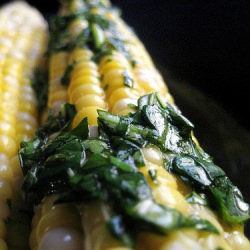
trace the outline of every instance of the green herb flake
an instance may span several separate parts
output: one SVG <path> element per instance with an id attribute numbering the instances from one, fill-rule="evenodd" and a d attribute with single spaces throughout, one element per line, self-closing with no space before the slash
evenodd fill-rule
<path id="1" fill-rule="evenodd" d="M 184 154 L 180 154 L 173 159 L 171 168 L 173 172 L 179 175 L 187 181 L 191 183 L 198 191 L 202 191 L 206 193 L 210 199 L 210 203 L 214 205 L 218 210 L 223 220 L 231 224 L 241 223 L 245 221 L 250 218 L 250 212 L 249 205 L 243 201 L 242 195 L 238 188 L 234 185 L 225 174 L 223 170 L 210 161 L 208 161 L 205 159 L 201 159 L 197 157 Z"/>
<path id="2" fill-rule="evenodd" d="M 133 59 L 131 60 L 130 61 L 132 68 L 134 68 L 138 65 L 137 64 L 136 60 Z"/>
<path id="3" fill-rule="evenodd" d="M 122 76 L 123 74 L 124 84 L 126 87 L 133 88 L 134 86 L 134 81 L 132 77 L 127 73 L 129 72 L 123 72 Z"/>
<path id="4" fill-rule="evenodd" d="M 114 61 L 113 60 L 109 58 L 110 59 L 108 59 L 104 62 L 107 63 Z"/>
<path id="5" fill-rule="evenodd" d="M 106 91 L 109 89 L 109 84 L 107 84 L 103 86 L 103 90 Z"/>
<path id="6" fill-rule="evenodd" d="M 74 68 L 76 64 L 75 60 L 74 62 L 73 62 L 67 66 L 61 79 L 61 84 L 65 86 L 68 86 L 70 83 L 70 75 Z"/>
<path id="7" fill-rule="evenodd" d="M 47 106 L 48 98 L 48 71 L 40 68 L 36 68 L 34 73 L 34 77 L 31 79 L 32 83 L 32 86 L 36 95 L 38 102 L 37 107 L 40 114 Z"/>
<path id="8" fill-rule="evenodd" d="M 113 235 L 114 237 L 120 239 L 126 246 L 130 247 L 134 247 L 134 243 L 136 239 L 135 240 L 135 235 L 134 235 L 125 228 L 124 227 L 124 218 L 120 215 L 115 215 L 108 221 L 107 226 L 110 231 Z"/>
<path id="9" fill-rule="evenodd" d="M 157 175 L 157 170 L 155 169 L 150 169 L 149 168 L 148 173 L 152 181 L 156 184 L 158 184 Z"/>
<path id="10" fill-rule="evenodd" d="M 187 202 L 191 204 L 198 204 L 204 206 L 208 206 L 208 204 L 209 204 L 207 199 L 205 195 L 201 193 L 202 194 L 199 194 L 193 191 L 193 192 L 186 197 Z"/>
<path id="11" fill-rule="evenodd" d="M 103 44 L 105 40 L 104 36 L 104 32 L 103 31 L 99 25 L 95 23 L 93 23 L 90 25 L 94 40 L 95 47 L 96 49 L 100 49 Z"/>
<path id="12" fill-rule="evenodd" d="M 108 48 L 104 47 L 103 47 L 92 56 L 91 60 L 97 63 L 99 63 L 102 58 L 108 55 L 112 55 L 112 50 Z"/>
<path id="13" fill-rule="evenodd" d="M 98 79 L 101 83 L 103 81 L 104 77 L 104 75 L 102 75 L 98 77 Z"/>

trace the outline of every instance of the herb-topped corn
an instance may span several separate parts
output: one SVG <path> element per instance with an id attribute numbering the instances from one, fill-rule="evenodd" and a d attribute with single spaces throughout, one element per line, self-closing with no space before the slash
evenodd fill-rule
<path id="1" fill-rule="evenodd" d="M 239 190 L 228 178 L 223 170 L 214 164 L 212 158 L 201 149 L 193 136 L 193 124 L 181 114 L 174 102 L 165 83 L 142 44 L 131 29 L 122 21 L 118 11 L 107 1 L 63 0 L 59 14 L 51 21 L 51 32 L 47 54 L 49 59 L 49 81 L 48 118 L 37 131 L 35 140 L 21 143 L 20 158 L 25 179 L 23 186 L 24 194 L 27 204 L 34 212 L 29 248 L 43 250 L 47 249 L 102 250 L 171 250 L 180 249 L 215 250 L 250 249 L 249 240 L 244 236 L 243 224 L 249 217 L 249 205 L 245 203 Z"/>

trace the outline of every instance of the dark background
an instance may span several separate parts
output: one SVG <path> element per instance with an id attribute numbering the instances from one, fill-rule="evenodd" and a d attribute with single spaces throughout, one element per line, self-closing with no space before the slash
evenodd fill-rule
<path id="1" fill-rule="evenodd" d="M 203 1 L 197 0 L 182 1 L 140 0 L 115 0 L 111 2 L 122 9 L 123 17 L 129 25 L 133 27 L 155 61 L 168 69 L 172 77 L 177 80 L 184 81 L 194 86 L 216 101 L 224 108 L 244 127 L 250 131 L 249 106 L 250 92 L 248 87 L 250 80 L 250 2 L 242 0 Z M 52 13 L 58 9 L 58 2 L 49 0 L 38 1 L 30 0 L 29 2 L 37 7 L 45 14 Z"/>

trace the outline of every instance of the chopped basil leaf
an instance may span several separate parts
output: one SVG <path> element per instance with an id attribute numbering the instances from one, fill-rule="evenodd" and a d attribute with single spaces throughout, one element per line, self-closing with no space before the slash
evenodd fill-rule
<path id="1" fill-rule="evenodd" d="M 186 198 L 186 201 L 187 199 L 188 203 L 193 204 L 198 204 L 204 206 L 208 206 L 208 201 L 206 196 L 205 195 L 201 193 L 202 194 L 199 194 L 193 191 L 193 192 L 189 194 Z"/>
<path id="2" fill-rule="evenodd" d="M 109 84 L 107 84 L 103 86 L 103 90 L 105 91 L 108 90 L 109 86 Z"/>
<path id="3" fill-rule="evenodd" d="M 157 177 L 157 170 L 155 169 L 149 169 L 148 172 L 151 179 L 155 184 L 158 184 Z"/>
<path id="4" fill-rule="evenodd" d="M 134 84 L 134 81 L 130 75 L 126 72 L 124 72 L 123 75 L 124 80 L 124 84 L 126 87 L 133 88 Z"/>
<path id="5" fill-rule="evenodd" d="M 135 238 L 135 234 L 133 234 L 132 230 L 131 232 L 127 229 L 125 227 L 125 222 L 123 216 L 119 215 L 115 215 L 108 221 L 107 226 L 112 234 L 117 238 L 121 240 L 126 246 L 133 247 L 136 239 Z"/>
<path id="6" fill-rule="evenodd" d="M 48 73 L 47 71 L 40 68 L 36 68 L 34 73 L 34 77 L 32 79 L 32 86 L 35 92 L 37 100 L 38 100 L 37 105 L 38 111 L 41 113 L 46 108 L 48 100 Z"/>
<path id="7" fill-rule="evenodd" d="M 103 31 L 99 25 L 95 23 L 92 23 L 90 27 L 91 27 L 91 29 L 93 36 L 95 47 L 96 49 L 100 49 L 103 44 L 105 40 Z"/>
<path id="8" fill-rule="evenodd" d="M 208 221 L 195 217 L 186 217 L 176 210 L 156 203 L 152 195 L 150 187 L 144 175 L 137 168 L 144 165 L 140 144 L 129 138 L 118 136 L 130 127 L 134 121 L 138 123 L 141 119 L 137 116 L 132 116 L 120 118 L 107 113 L 99 120 L 99 138 L 89 138 L 89 133 L 87 119 L 83 120 L 77 127 L 69 132 L 69 126 L 72 119 L 72 106 L 68 106 L 68 113 L 66 108 L 56 117 L 51 117 L 37 134 L 35 140 L 22 144 L 19 154 L 23 171 L 25 175 L 23 188 L 26 199 L 31 205 L 36 204 L 45 196 L 55 193 L 63 194 L 59 201 L 81 201 L 85 202 L 98 201 L 111 202 L 113 205 L 114 215 L 108 223 L 108 227 L 115 236 L 126 244 L 131 244 L 139 231 L 146 231 L 164 234 L 176 229 L 189 227 L 212 232 L 218 233 L 217 229 Z M 107 124 L 112 128 L 107 130 Z"/>
<path id="9" fill-rule="evenodd" d="M 183 177 L 190 182 L 199 190 L 207 193 L 210 198 L 209 200 L 211 205 L 212 205 L 218 209 L 223 219 L 230 224 L 241 223 L 250 218 L 249 205 L 243 201 L 242 195 L 237 187 L 232 184 L 232 183 L 225 174 L 223 170 L 211 162 L 191 156 L 185 155 L 180 155 L 176 156 L 172 162 L 172 170 L 176 173 Z"/>
<path id="10" fill-rule="evenodd" d="M 119 51 L 121 53 L 126 57 L 127 57 L 133 67 L 135 66 L 135 62 L 126 45 L 128 43 L 125 39 L 120 33 L 115 22 L 106 18 L 104 14 L 108 11 L 118 12 L 116 10 L 109 7 L 101 4 L 97 4 L 85 3 L 84 7 L 81 7 L 77 10 L 69 14 L 63 14 L 55 17 L 50 20 L 50 27 L 51 33 L 49 41 L 47 55 L 50 55 L 56 52 L 63 51 L 71 51 L 75 48 L 90 48 L 94 52 L 93 59 L 96 63 L 97 62 L 106 55 L 111 54 L 113 50 Z M 77 35 L 73 35 L 70 31 L 70 27 L 71 23 L 78 19 L 87 21 L 87 26 Z M 91 12 L 92 9 L 98 7 L 102 10 L 103 14 L 96 14 Z"/>
<path id="11" fill-rule="evenodd" d="M 70 81 L 70 75 L 76 64 L 76 62 L 72 62 L 74 63 L 69 64 L 65 70 L 63 75 L 61 79 L 61 81 L 62 85 L 67 86 L 69 85 Z"/>
<path id="12" fill-rule="evenodd" d="M 122 215 L 124 219 L 123 226 L 119 225 L 119 229 L 113 220 L 109 227 L 113 226 L 112 231 L 120 240 L 124 240 L 124 228 L 129 229 L 125 232 L 131 232 L 131 230 L 136 232 L 141 231 L 147 231 L 165 234 L 173 230 L 184 227 L 190 227 L 212 232 L 218 233 L 217 229 L 209 222 L 196 217 L 186 217 L 176 210 L 157 204 L 153 199 L 150 188 L 143 175 L 135 169 L 123 164 L 118 158 L 112 156 L 110 157 L 106 157 L 99 155 L 93 155 L 85 164 L 83 167 L 78 169 L 71 178 L 71 183 L 74 187 L 75 190 L 82 194 L 85 202 L 90 200 L 113 201 L 115 205 L 114 210 L 117 213 Z M 129 227 L 130 222 L 132 227 Z M 121 218 L 119 217 L 119 223 Z M 125 233 L 127 236 L 129 233 Z"/>
<path id="13" fill-rule="evenodd" d="M 134 68 L 138 65 L 137 64 L 136 60 L 132 60 L 134 59 L 130 60 L 130 61 L 132 68 Z"/>
<path id="14" fill-rule="evenodd" d="M 170 232 L 181 227 L 182 228 L 189 227 L 212 232 L 218 234 L 218 230 L 209 222 L 193 216 L 188 217 L 184 217 L 181 213 L 176 210 L 161 205 L 156 203 L 151 199 L 145 199 L 135 204 L 135 206 L 127 205 L 128 214 L 136 220 L 138 221 L 138 227 L 143 231 L 148 231 L 149 228 L 154 228 L 154 231 L 161 234 L 165 234 Z"/>
<path id="15" fill-rule="evenodd" d="M 44 175 L 42 166 L 45 160 L 47 152 L 52 153 L 58 145 L 61 145 L 59 141 L 54 144 L 50 143 L 59 135 L 57 131 L 67 131 L 72 120 L 75 115 L 75 107 L 69 104 L 65 104 L 60 111 L 56 116 L 51 112 L 43 126 L 36 132 L 34 140 L 26 142 L 21 142 L 20 146 L 19 155 L 21 165 L 24 175 L 25 175 L 23 189 L 25 193 L 25 197 L 28 203 L 30 204 L 38 202 L 45 196 L 45 192 L 46 194 L 53 193 L 54 190 L 48 191 L 46 190 L 49 185 L 54 185 L 54 183 L 58 183 L 58 180 L 45 180 L 39 179 L 40 172 Z M 40 182 L 42 190 L 38 192 L 36 191 L 40 186 Z M 67 158 L 72 157 L 66 151 L 65 156 L 67 153 Z M 56 171 L 56 167 L 55 169 L 50 170 L 51 172 Z M 46 185 L 43 185 L 43 182 L 46 182 Z M 50 183 L 48 185 L 47 181 Z M 64 139 L 66 140 L 66 136 Z"/>
<path id="16" fill-rule="evenodd" d="M 48 137 L 48 136 L 61 130 L 68 130 L 71 122 L 73 119 L 76 113 L 76 109 L 75 109 L 74 105 L 69 104 L 65 104 L 61 106 L 61 111 L 57 114 L 55 114 L 53 110 L 49 110 L 49 114 L 46 121 L 45 122 L 36 132 L 36 137 L 38 137 L 42 139 L 46 144 L 47 140 L 46 138 Z"/>
<path id="17" fill-rule="evenodd" d="M 69 105 L 65 105 L 61 112 L 54 118 L 52 113 L 48 120 L 36 134 L 34 141 L 22 143 L 19 154 L 22 168 L 25 176 L 23 188 L 26 199 L 31 205 L 39 202 L 44 196 L 54 193 L 62 194 L 61 201 L 65 200 L 89 202 L 94 201 L 104 201 L 113 204 L 114 215 L 108 223 L 108 227 L 116 237 L 128 245 L 132 244 L 138 232 L 145 231 L 166 234 L 178 228 L 194 228 L 215 233 L 219 233 L 217 229 L 209 222 L 198 217 L 192 216 L 186 217 L 176 210 L 159 204 L 154 200 L 150 187 L 144 175 L 137 169 L 144 165 L 141 149 L 146 145 L 151 144 L 162 149 L 166 169 L 175 173 L 192 185 L 196 193 L 192 193 L 187 199 L 191 203 L 196 203 L 202 205 L 210 205 L 218 210 L 223 219 L 230 224 L 241 223 L 249 218 L 249 206 L 243 200 L 241 193 L 226 176 L 223 170 L 214 164 L 209 156 L 195 145 L 191 137 L 191 123 L 184 119 L 178 110 L 169 104 L 165 103 L 154 94 L 150 94 L 139 99 L 135 112 L 126 116 L 116 116 L 104 111 L 98 110 L 98 124 L 99 134 L 98 138 L 89 138 L 88 122 L 85 118 L 77 127 L 69 131 L 70 124 L 75 114 L 74 108 Z M 156 171 L 150 171 L 151 180 L 156 179 Z M 173 134 L 178 138 L 176 147 L 172 138 Z"/>
<path id="18" fill-rule="evenodd" d="M 197 192 L 206 193 L 209 203 L 216 208 L 224 220 L 230 224 L 241 223 L 249 219 L 249 205 L 243 201 L 243 198 L 238 188 L 232 184 L 226 176 L 224 171 L 213 163 L 212 158 L 196 145 L 191 136 L 191 131 L 193 127 L 192 123 L 182 116 L 179 110 L 175 107 L 168 103 L 163 101 L 157 94 L 153 93 L 139 98 L 136 112 L 123 117 L 110 114 L 104 111 L 98 111 L 99 116 L 98 119 L 100 125 L 110 133 L 121 137 L 132 142 L 141 147 L 152 144 L 160 148 L 164 156 L 164 162 L 166 170 L 172 171 L 180 176 L 194 186 Z"/>

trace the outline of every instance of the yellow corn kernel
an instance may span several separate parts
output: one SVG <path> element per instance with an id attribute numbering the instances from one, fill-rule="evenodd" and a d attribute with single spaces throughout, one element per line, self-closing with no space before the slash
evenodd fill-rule
<path id="1" fill-rule="evenodd" d="M 156 74 L 153 70 L 145 69 L 135 69 L 135 74 L 138 85 L 142 88 L 143 88 L 146 93 L 155 92 L 162 93 L 160 94 L 165 95 L 167 91 L 164 83 L 158 79 L 157 80 Z"/>
<path id="2" fill-rule="evenodd" d="M 15 138 L 15 133 L 16 135 L 15 131 L 16 132 L 12 125 L 13 124 L 8 123 L 4 121 L 0 121 L 0 134 L 5 135 L 12 138 Z"/>
<path id="3" fill-rule="evenodd" d="M 123 75 L 125 71 L 122 69 L 114 69 L 110 70 L 104 75 L 102 85 L 104 86 L 108 84 L 110 88 L 119 87 L 125 86 L 124 85 L 124 77 Z M 117 86 L 119 85 L 118 82 L 122 85 L 121 86 Z M 116 84 L 112 83 L 115 82 Z"/>
<path id="4" fill-rule="evenodd" d="M 57 53 L 52 55 L 50 59 L 49 66 L 50 80 L 53 80 L 58 78 L 59 77 L 60 77 L 58 73 L 61 75 L 64 73 L 66 64 L 67 64 L 68 54 L 64 52 L 59 52 Z"/>
<path id="5" fill-rule="evenodd" d="M 87 76 L 83 75 L 84 76 L 79 76 L 79 77 L 73 80 L 72 81 L 68 90 L 69 94 L 70 95 L 73 90 L 74 90 L 80 86 L 87 84 L 91 84 L 99 86 L 99 81 L 97 77 L 88 75 Z"/>
<path id="6" fill-rule="evenodd" d="M 150 147 L 146 147 L 142 149 L 143 156 L 145 161 L 147 162 L 145 163 L 149 163 L 154 164 L 159 166 L 163 166 L 163 160 L 161 151 L 159 149 Z"/>
<path id="7" fill-rule="evenodd" d="M 83 60 L 82 58 L 78 59 L 78 57 L 74 60 L 76 61 L 76 65 L 75 65 L 71 74 L 72 76 L 72 82 L 80 76 L 87 76 L 89 75 L 94 77 L 98 77 L 99 75 L 97 70 L 97 66 L 94 62 L 90 61 L 90 57 L 88 61 Z M 78 61 L 79 60 L 81 61 Z"/>
<path id="8" fill-rule="evenodd" d="M 87 249 L 102 249 L 109 250 L 113 249 L 122 250 L 130 249 L 125 247 L 122 243 L 116 239 L 115 240 L 105 226 L 105 222 L 110 218 L 111 214 L 111 210 L 109 206 L 104 204 L 98 203 L 93 203 L 82 206 L 82 226 L 85 234 L 85 238 L 84 247 Z"/>
<path id="9" fill-rule="evenodd" d="M 113 91 L 109 98 L 109 106 L 111 110 L 115 104 L 120 100 L 126 98 L 133 100 L 137 100 L 140 95 L 140 93 L 138 93 L 138 91 L 125 87 L 120 87 L 122 88 L 118 88 Z"/>
<path id="10" fill-rule="evenodd" d="M 76 37 L 78 35 L 82 32 L 82 30 L 87 28 L 88 27 L 88 23 L 87 21 L 80 18 L 78 18 L 72 22 L 69 27 L 70 32 L 71 30 L 71 35 Z"/>
<path id="11" fill-rule="evenodd" d="M 1 152 L 8 156 L 8 157 L 12 157 L 16 152 L 17 148 L 15 140 L 8 136 L 4 135 L 1 135 L 0 133 L 0 148 Z"/>
<path id="12" fill-rule="evenodd" d="M 40 211 L 38 212 L 36 212 L 36 216 L 38 216 L 37 219 L 34 215 L 34 221 L 31 223 L 36 224 L 37 224 L 36 221 L 41 219 L 39 218 L 44 215 L 51 210 L 52 210 L 52 209 L 55 204 L 54 205 L 55 201 L 60 197 L 57 195 L 51 195 L 49 196 L 44 198 L 44 201 L 43 199 L 42 203 L 39 208 Z"/>
<path id="13" fill-rule="evenodd" d="M 117 114 L 117 115 L 124 111 L 124 110 L 128 110 L 129 109 L 129 105 L 134 104 L 134 105 L 136 104 L 136 100 L 135 100 L 128 98 L 123 98 L 125 99 L 120 99 L 120 100 L 116 102 L 111 111 L 113 114 Z M 131 109 L 130 109 L 131 111 L 133 110 Z"/>
<path id="14" fill-rule="evenodd" d="M 37 247 L 43 247 L 42 249 L 49 244 L 54 243 L 48 241 L 51 237 L 57 235 L 59 239 L 57 243 L 60 245 L 64 238 L 69 240 L 68 245 L 67 242 L 63 242 L 66 244 L 65 246 L 75 246 L 76 238 L 79 242 L 81 232 L 80 221 L 80 216 L 77 207 L 73 204 L 54 204 L 55 200 L 57 199 L 57 195 L 53 195 L 43 200 L 42 206 L 37 207 L 35 211 L 35 215 L 32 220 L 32 231 L 30 235 L 29 242 L 31 249 L 35 249 Z M 59 249 L 64 249 L 62 244 L 63 247 Z"/>
<path id="15" fill-rule="evenodd" d="M 0 120 L 6 122 L 10 124 L 13 124 L 15 121 L 15 116 L 8 113 L 4 113 L 3 110 L 2 111 L 0 107 Z"/>
<path id="16" fill-rule="evenodd" d="M 170 188 L 177 189 L 177 186 L 175 178 L 169 173 L 161 166 L 159 166 L 151 164 L 147 164 L 146 166 L 142 167 L 139 168 L 139 171 L 144 174 L 149 184 L 152 188 L 154 188 L 158 185 L 165 185 Z M 155 180 L 153 180 L 150 176 L 150 172 L 152 172 L 155 171 L 156 175 Z"/>
<path id="17" fill-rule="evenodd" d="M 117 114 L 125 114 L 131 111 L 127 104 L 131 104 L 135 102 L 141 94 L 142 94 L 137 84 L 134 79 L 131 69 L 131 64 L 124 55 L 118 52 L 114 51 L 111 55 L 104 56 L 99 63 L 99 71 L 102 76 L 102 87 L 105 89 L 106 99 L 109 104 L 109 108 L 112 113 Z M 128 77 L 131 82 L 132 86 L 126 86 L 126 77 Z"/>
<path id="18" fill-rule="evenodd" d="M 153 188 L 153 195 L 156 201 L 161 204 L 167 206 L 174 208 L 186 215 L 187 215 L 188 211 L 188 204 L 184 197 L 180 192 L 175 189 L 172 188 L 165 185 L 159 185 Z"/>
<path id="19" fill-rule="evenodd" d="M 101 74 L 102 75 L 106 72 L 113 69 L 121 69 L 125 71 L 126 70 L 130 68 L 130 66 L 128 60 L 121 54 L 115 51 L 111 53 L 113 54 L 111 55 L 104 56 L 100 61 L 99 64 L 99 71 Z"/>
<path id="20" fill-rule="evenodd" d="M 232 231 L 234 232 L 226 233 L 225 232 L 225 237 L 228 242 L 229 246 L 230 244 L 231 249 L 244 250 L 250 249 L 250 243 L 246 236 L 242 233 L 239 231 Z"/>
<path id="21" fill-rule="evenodd" d="M 33 128 L 37 128 L 38 126 L 38 122 L 35 116 L 32 116 L 31 114 L 23 112 L 18 112 L 17 116 L 16 116 L 18 121 L 23 123 L 26 124 L 27 124 L 33 127 Z"/>
<path id="22" fill-rule="evenodd" d="M 61 100 L 65 102 L 66 104 L 68 97 L 68 95 L 66 91 L 65 90 L 64 88 L 63 90 L 59 91 L 61 90 L 54 92 L 52 92 L 50 96 L 50 104 L 52 107 L 54 103 L 55 104 L 58 100 Z"/>
<path id="23" fill-rule="evenodd" d="M 216 249 L 221 248 L 226 250 L 230 250 L 235 248 L 232 248 L 230 246 L 224 238 L 220 235 L 211 234 L 206 237 L 202 238 L 199 239 L 200 244 L 203 250 L 204 249 Z M 240 248 L 236 248 L 235 249 L 239 249 Z"/>
<path id="24" fill-rule="evenodd" d="M 26 103 L 20 103 L 19 106 L 19 112 L 23 112 L 28 113 L 35 117 L 36 117 L 37 113 L 36 107 L 31 103 L 30 103 L 24 102 Z"/>
<path id="25" fill-rule="evenodd" d="M 114 249 L 124 249 L 123 247 L 123 243 L 113 238 L 111 234 L 108 231 L 105 225 L 106 224 L 101 224 L 93 229 L 90 236 L 90 241 L 92 242 L 91 249 L 103 249 L 107 250 Z"/>
<path id="26" fill-rule="evenodd" d="M 38 247 L 39 250 L 57 249 L 64 250 L 72 249 L 77 250 L 83 250 L 82 246 L 83 236 L 80 232 L 72 228 L 63 227 L 61 228 L 56 228 L 49 231 L 44 234 L 39 242 Z"/>
<path id="27" fill-rule="evenodd" d="M 0 200 L 0 220 L 6 220 L 8 217 L 10 213 L 10 210 L 8 204 L 4 201 L 6 200 Z"/>
<path id="28" fill-rule="evenodd" d="M 99 107 L 92 106 L 90 107 L 82 108 L 76 115 L 73 122 L 73 127 L 76 127 L 83 119 L 87 117 L 90 126 L 95 125 L 97 125 L 97 119 L 98 115 L 97 113 L 97 109 L 99 109 Z"/>
<path id="29" fill-rule="evenodd" d="M 175 249 L 184 250 L 188 249 L 197 250 L 203 250 L 203 249 L 199 243 L 198 240 L 198 235 L 196 231 L 195 230 L 187 229 L 185 230 L 178 230 L 172 233 L 167 237 L 165 242 L 163 242 L 163 243 L 159 249 L 160 250 L 177 250 Z"/>
<path id="30" fill-rule="evenodd" d="M 104 97 L 104 93 L 102 89 L 97 85 L 89 84 L 84 84 L 74 89 L 71 94 L 70 98 L 70 102 L 73 102 L 73 100 L 77 100 L 84 95 L 93 95 L 97 96 Z"/>
<path id="31" fill-rule="evenodd" d="M 207 220 L 212 223 L 221 234 L 223 234 L 223 230 L 224 231 L 221 224 L 220 224 L 216 215 L 212 210 L 204 206 L 203 206 L 196 204 L 193 205 L 189 204 L 189 213 L 193 215 L 196 215 L 203 219 Z M 206 236 L 206 233 L 205 234 Z"/>
<path id="32" fill-rule="evenodd" d="M 77 62 L 88 61 L 90 60 L 93 55 L 93 52 L 92 54 L 91 50 L 77 48 L 75 49 L 74 49 L 70 55 L 69 60 L 69 64 L 71 64 L 75 62 L 77 57 Z"/>
<path id="33" fill-rule="evenodd" d="M 103 98 L 98 95 L 92 94 L 87 94 L 89 95 L 84 95 L 77 100 L 75 104 L 78 111 L 85 107 L 90 107 L 94 106 L 95 107 L 99 107 L 99 109 L 106 109 L 106 104 Z"/>
<path id="34" fill-rule="evenodd" d="M 75 64 L 71 73 L 70 74 L 70 85 L 68 89 L 69 98 L 71 103 L 75 105 L 77 112 L 76 116 L 73 123 L 73 127 L 80 123 L 83 118 L 88 117 L 89 123 L 91 125 L 97 125 L 97 109 L 106 109 L 107 105 L 104 99 L 104 94 L 103 90 L 100 85 L 100 77 L 97 66 L 94 62 L 91 61 L 92 53 L 89 49 L 76 49 L 72 51 L 70 58 L 70 62 L 74 62 Z"/>
<path id="35" fill-rule="evenodd" d="M 3 179 L 10 183 L 12 182 L 13 178 L 13 172 L 12 168 L 9 167 L 10 163 L 8 158 L 7 155 L 3 154 L 0 154 L 0 179 Z"/>
<path id="36" fill-rule="evenodd" d="M 65 204 L 67 205 L 62 204 L 64 205 L 58 205 L 41 217 L 36 229 L 36 237 L 38 241 L 38 243 L 45 233 L 55 228 L 61 227 L 65 227 L 76 228 L 80 229 L 80 223 L 79 216 L 75 207 Z M 61 219 L 64 218 L 63 220 Z"/>
<path id="37" fill-rule="evenodd" d="M 175 177 L 177 185 L 177 188 L 180 193 L 185 196 L 191 193 L 192 191 L 192 187 L 183 181 L 179 176 L 175 175 L 172 175 Z"/>
<path id="38" fill-rule="evenodd" d="M 0 198 L 3 202 L 4 201 L 8 199 L 11 199 L 12 195 L 12 192 L 11 187 L 7 181 L 3 179 L 1 180 L 0 181 Z"/>
<path id="39" fill-rule="evenodd" d="M 67 91 L 67 87 L 61 85 L 60 88 L 53 86 L 57 86 L 61 84 L 61 80 L 64 74 L 65 69 L 67 68 L 68 54 L 69 53 L 63 52 L 57 52 L 50 57 L 49 62 L 49 87 L 48 104 L 49 108 L 53 108 L 56 109 L 58 104 L 57 105 L 58 102 L 62 103 L 66 103 L 68 99 Z"/>

